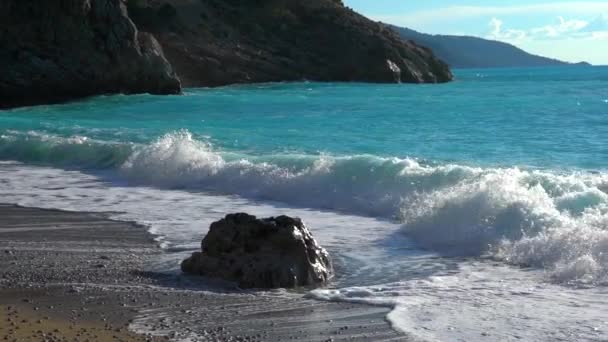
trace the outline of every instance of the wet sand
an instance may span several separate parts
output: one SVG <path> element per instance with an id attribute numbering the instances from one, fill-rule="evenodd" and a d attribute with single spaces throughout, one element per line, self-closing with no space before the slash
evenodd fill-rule
<path id="1" fill-rule="evenodd" d="M 204 341 L 403 341 L 406 337 L 394 331 L 385 320 L 388 308 L 354 304 L 321 302 L 293 295 L 287 296 L 276 293 L 260 294 L 211 286 L 202 280 L 175 274 L 161 274 L 147 271 L 157 260 L 171 258 L 157 244 L 145 227 L 133 223 L 113 221 L 100 214 L 68 212 L 0 205 L 0 340 L 16 341 L 147 341 L 178 340 L 188 338 Z M 203 287 L 192 286 L 200 281 Z"/>

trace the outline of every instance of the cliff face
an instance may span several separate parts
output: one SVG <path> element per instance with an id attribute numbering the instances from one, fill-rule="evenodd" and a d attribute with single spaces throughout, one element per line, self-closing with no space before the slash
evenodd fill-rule
<path id="1" fill-rule="evenodd" d="M 435 58 L 432 52 L 411 42 L 404 41 L 394 32 L 381 24 L 371 21 L 343 6 L 341 0 L 129 0 L 129 13 L 139 27 L 154 34 L 159 40 L 169 60 L 186 86 L 214 86 L 237 83 L 301 80 L 334 81 L 393 82 L 445 82 L 451 80 L 452 76 L 447 65 Z"/>
<path id="2" fill-rule="evenodd" d="M 308 80 L 323 81 L 402 82 L 446 82 L 453 78 L 447 65 L 436 58 L 430 50 L 401 39 L 396 33 L 381 24 L 373 22 L 345 7 L 340 0 L 56 0 L 49 1 L 29 0 L 1 0 L 0 5 L 0 108 L 62 101 L 92 95 L 111 93 L 142 93 L 167 94 L 181 92 L 180 78 L 185 86 L 216 86 L 237 83 Z M 139 32 L 137 27 L 156 36 L 157 40 L 149 33 Z"/>
<path id="3" fill-rule="evenodd" d="M 145 92 L 163 94 L 180 92 L 180 83 L 163 54 L 161 47 L 152 35 L 138 31 L 127 15 L 126 7 L 122 0 L 54 0 L 50 1 L 28 0 L 1 0 L 0 5 L 0 107 L 8 107 L 61 101 L 85 96 L 108 93 L 134 93 Z"/>

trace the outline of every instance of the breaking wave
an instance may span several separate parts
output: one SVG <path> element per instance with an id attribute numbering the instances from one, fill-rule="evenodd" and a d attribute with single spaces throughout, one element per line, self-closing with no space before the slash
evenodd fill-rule
<path id="1" fill-rule="evenodd" d="M 25 134 L 9 134 L 0 136 L 0 159 L 99 169 L 113 169 L 122 178 L 133 184 L 218 192 L 265 200 L 280 201 L 290 204 L 401 220 L 406 233 L 422 247 L 446 253 L 465 255 L 485 255 L 514 264 L 543 268 L 558 282 L 581 282 L 591 284 L 608 283 L 608 173 L 576 171 L 564 172 L 515 168 L 486 168 L 452 164 L 433 164 L 412 159 L 386 158 L 369 155 L 344 156 L 283 154 L 258 156 L 216 151 L 206 142 L 195 138 L 185 130 L 166 135 L 147 145 L 127 143 L 95 141 L 84 137 L 61 138 L 32 132 Z"/>

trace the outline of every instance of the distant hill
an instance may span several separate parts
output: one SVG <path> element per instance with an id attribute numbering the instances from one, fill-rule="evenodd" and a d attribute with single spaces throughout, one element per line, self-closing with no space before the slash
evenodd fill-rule
<path id="1" fill-rule="evenodd" d="M 553 59 L 530 54 L 510 44 L 475 37 L 447 35 L 433 35 L 421 33 L 410 29 L 389 25 L 401 35 L 403 39 L 410 40 L 432 49 L 435 55 L 447 63 L 454 68 L 480 68 L 503 67 L 527 67 L 548 66 L 571 65 L 568 63 Z M 588 63 L 583 62 L 577 64 L 584 65 L 588 65 Z"/>

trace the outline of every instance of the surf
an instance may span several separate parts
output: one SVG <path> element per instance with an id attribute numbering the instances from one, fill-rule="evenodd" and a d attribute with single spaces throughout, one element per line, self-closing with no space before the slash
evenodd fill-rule
<path id="1" fill-rule="evenodd" d="M 413 239 L 420 247 L 448 255 L 483 256 L 497 259 L 511 264 L 545 269 L 550 279 L 561 283 L 606 284 L 608 280 L 608 173 L 601 172 L 541 170 L 512 167 L 482 167 L 445 163 L 433 163 L 410 158 L 383 157 L 371 155 L 334 156 L 327 154 L 268 154 L 256 155 L 215 150 L 210 142 L 196 138 L 186 129 L 165 134 L 149 144 L 106 142 L 79 136 L 65 138 L 32 132 L 0 136 L 0 158 L 63 167 L 74 165 L 83 168 L 102 170 L 109 169 L 128 184 L 235 195 L 258 200 L 276 201 L 299 207 L 314 208 L 387 219 L 402 223 L 402 231 Z"/>

